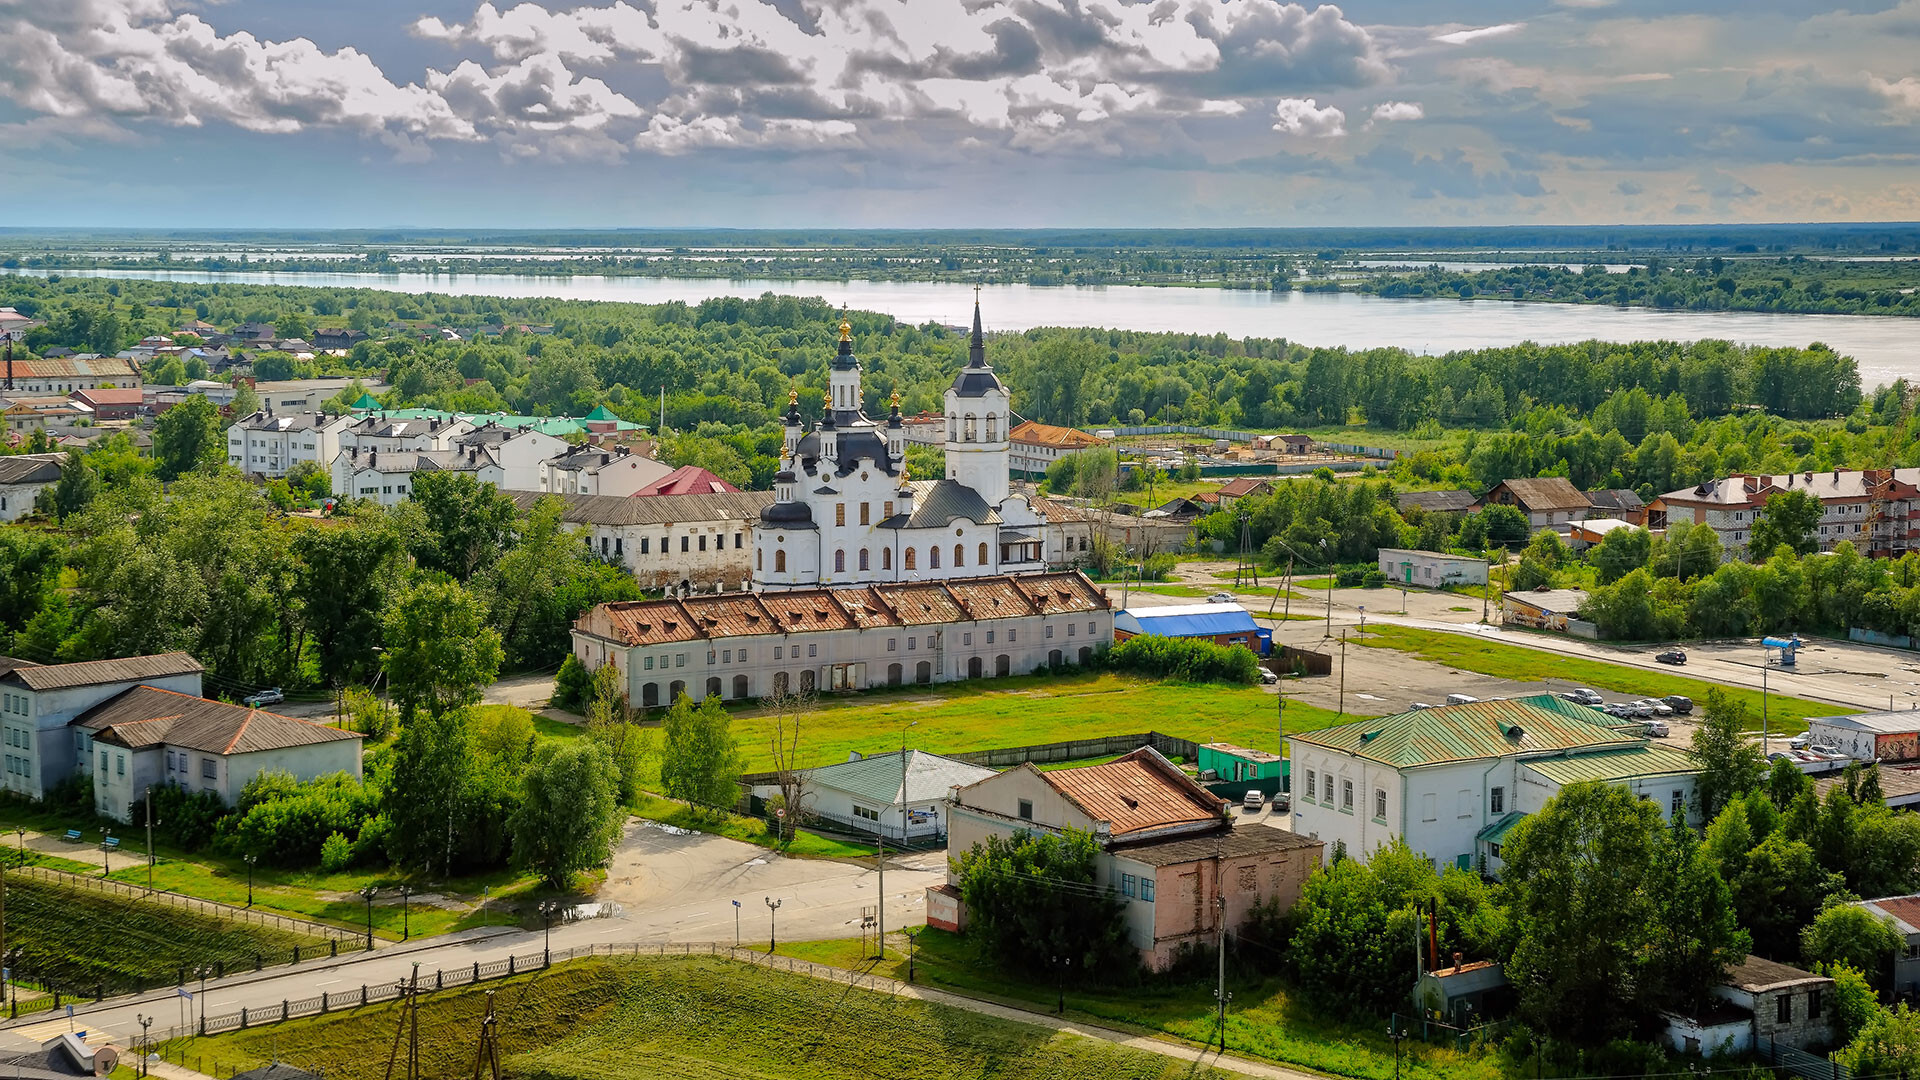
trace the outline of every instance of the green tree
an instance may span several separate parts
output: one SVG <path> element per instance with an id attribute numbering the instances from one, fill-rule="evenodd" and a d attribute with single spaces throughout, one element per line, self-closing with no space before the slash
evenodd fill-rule
<path id="1" fill-rule="evenodd" d="M 1784 545 L 1797 554 L 1806 555 L 1818 549 L 1816 530 L 1825 510 L 1820 500 L 1809 492 L 1801 489 L 1792 489 L 1771 494 L 1753 525 L 1748 550 L 1753 561 L 1762 561 L 1770 557 L 1777 548 Z"/>
<path id="2" fill-rule="evenodd" d="M 306 528 L 296 535 L 291 546 L 298 561 L 294 594 L 299 599 L 301 618 L 316 647 L 320 675 L 330 680 L 368 681 L 376 669 L 388 601 L 399 587 L 402 574 L 399 537 L 382 517 L 371 515 L 351 518 L 328 527 Z"/>
<path id="3" fill-rule="evenodd" d="M 421 526 L 412 531 L 411 550 L 421 569 L 441 571 L 464 583 L 493 566 L 511 542 L 517 515 L 513 502 L 489 484 L 481 484 L 471 473 L 427 472 L 414 475 L 411 503 L 421 518 Z"/>
<path id="4" fill-rule="evenodd" d="M 385 652 L 382 659 L 391 695 L 402 711 L 403 727 L 418 714 L 444 715 L 479 702 L 498 672 L 502 657 L 499 635 L 486 624 L 483 606 L 471 593 L 454 583 L 430 581 L 412 587 L 398 596 L 384 623 Z"/>
<path id="5" fill-rule="evenodd" d="M 226 462 L 227 443 L 225 428 L 217 409 L 205 395 L 191 393 L 185 400 L 162 413 L 156 423 L 153 438 L 153 453 L 161 480 L 171 481 L 197 469 Z"/>
<path id="6" fill-rule="evenodd" d="M 1832 994 L 1833 1026 L 1836 1045 L 1847 1046 L 1866 1028 L 1881 1011 L 1877 995 L 1864 974 L 1856 969 L 1842 964 L 1813 968 L 1818 973 L 1823 973 L 1834 979 L 1835 985 Z"/>
<path id="7" fill-rule="evenodd" d="M 1752 935 L 1754 952 L 1764 956 L 1789 959 L 1799 954 L 1799 930 L 1813 920 L 1825 900 L 1843 886 L 1840 878 L 1825 871 L 1810 846 L 1777 830 L 1764 837 L 1748 854 L 1738 871 L 1726 876 L 1741 923 Z"/>
<path id="8" fill-rule="evenodd" d="M 716 698 L 707 698 L 696 707 L 683 693 L 671 706 L 663 719 L 660 779 L 666 794 L 699 807 L 724 809 L 732 806 L 738 799 L 737 781 L 741 771 L 741 757 L 731 729 L 731 716 Z"/>
<path id="9" fill-rule="evenodd" d="M 390 825 L 386 838 L 387 855 L 396 867 L 432 874 L 450 875 L 471 819 L 473 758 L 470 715 L 464 708 L 440 712 L 419 712 L 406 717 L 393 751 L 391 775 L 380 806 Z"/>
<path id="10" fill-rule="evenodd" d="M 1702 770 L 1696 783 L 1696 797 L 1702 818 L 1711 821 L 1728 801 L 1758 787 L 1766 774 L 1767 764 L 1756 744 L 1744 736 L 1750 718 L 1747 707 L 1716 688 L 1709 691 L 1704 700 L 1702 718 L 1692 737 L 1691 749 L 1701 760 Z"/>
<path id="11" fill-rule="evenodd" d="M 1801 955 L 1810 964 L 1844 965 L 1865 973 L 1875 986 L 1889 989 L 1893 958 L 1905 948 L 1905 940 L 1889 918 L 1852 904 L 1842 903 L 1829 906 L 1801 933 Z"/>
<path id="12" fill-rule="evenodd" d="M 1660 909 L 1651 887 L 1661 880 L 1654 861 L 1664 831 L 1657 808 L 1622 787 L 1588 781 L 1568 786 L 1514 829 L 1504 847 L 1505 879 L 1510 891 L 1514 949 L 1506 971 L 1518 994 L 1520 1011 L 1529 1024 L 1580 1043 L 1593 1044 L 1626 1035 L 1636 1027 L 1657 987 L 1645 970 Z M 1668 983 L 1684 984 L 1669 974 Z"/>
<path id="13" fill-rule="evenodd" d="M 605 748 L 617 771 L 619 798 L 622 804 L 630 804 L 640 795 L 646 759 L 652 754 L 651 731 L 637 725 L 623 687 L 620 669 L 612 664 L 604 664 L 591 675 L 590 703 L 587 708 L 587 729 L 590 737 Z"/>
<path id="14" fill-rule="evenodd" d="M 251 383 L 240 381 L 235 384 L 233 400 L 230 404 L 230 415 L 237 420 L 244 419 L 261 410 L 260 398 Z"/>
<path id="15" fill-rule="evenodd" d="M 511 821 L 514 864 L 535 871 L 554 888 L 568 888 L 576 874 L 608 861 L 618 839 L 624 815 L 619 797 L 618 769 L 605 746 L 594 740 L 574 740 L 559 744 L 541 745 L 525 774 L 523 795 Z"/>
<path id="16" fill-rule="evenodd" d="M 1652 544 L 1651 534 L 1644 528 L 1623 529 L 1617 528 L 1605 534 L 1600 543 L 1588 551 L 1587 559 L 1596 568 L 1598 583 L 1602 585 L 1612 584 L 1632 570 L 1648 565 Z"/>
<path id="17" fill-rule="evenodd" d="M 20 630 L 43 609 L 54 595 L 60 576 L 66 564 L 64 547 L 51 536 L 18 528 L 0 528 L 0 645 L 4 645 L 11 632 Z M 27 658 L 44 662 L 55 659 L 50 653 Z"/>
<path id="18" fill-rule="evenodd" d="M 1528 541 L 1530 524 L 1526 514 L 1517 508 L 1502 504 L 1488 506 L 1476 515 L 1483 525 L 1488 547 L 1510 547 Z"/>
<path id="19" fill-rule="evenodd" d="M 98 476 L 79 451 L 69 451 L 62 466 L 59 480 L 53 485 L 42 489 L 35 499 L 35 511 L 62 521 L 89 505 L 98 494 L 99 486 Z"/>
<path id="20" fill-rule="evenodd" d="M 1849 1044 L 1832 1055 L 1832 1059 L 1856 1077 L 1899 1077 L 1903 1080 L 1914 1075 L 1920 1058 L 1920 1014 L 1904 1003 L 1893 1009 L 1878 1009 Z"/>
<path id="21" fill-rule="evenodd" d="M 1653 999 L 1695 1015 L 1708 1003 L 1714 988 L 1722 983 L 1730 966 L 1744 958 L 1752 948 L 1751 936 L 1739 926 L 1730 891 L 1710 854 L 1703 849 L 1682 815 L 1674 818 L 1655 857 L 1650 889 L 1656 914 L 1652 927 L 1647 974 Z"/>
<path id="22" fill-rule="evenodd" d="M 970 916 L 969 937 L 1001 967 L 1025 974 L 1086 979 L 1127 973 L 1138 964 L 1127 938 L 1124 903 L 1098 884 L 1100 852 L 1091 834 L 1069 829 L 1058 835 L 1022 831 L 1009 836 L 993 834 L 952 859 L 957 884 Z"/>

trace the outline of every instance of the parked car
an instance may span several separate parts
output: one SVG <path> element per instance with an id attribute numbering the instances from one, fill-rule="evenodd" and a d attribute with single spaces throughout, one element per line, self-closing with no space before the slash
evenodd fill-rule
<path id="1" fill-rule="evenodd" d="M 284 703 L 285 698 L 281 688 L 276 687 L 264 690 L 244 698 L 242 704 L 251 708 Z"/>
<path id="2" fill-rule="evenodd" d="M 1260 811 L 1266 802 L 1263 793 L 1257 789 L 1250 789 L 1244 795 L 1242 804 L 1244 812 L 1251 814 Z"/>
<path id="3" fill-rule="evenodd" d="M 1260 673 L 1260 679 L 1263 685 L 1270 685 L 1279 683 L 1279 676 L 1270 670 L 1262 669 Z"/>
<path id="4" fill-rule="evenodd" d="M 1638 699 L 1634 704 L 1647 707 L 1654 717 L 1668 717 L 1673 715 L 1673 708 L 1661 701 L 1650 699 Z"/>
<path id="5" fill-rule="evenodd" d="M 1290 809 L 1290 795 L 1285 792 L 1275 793 L 1271 801 L 1271 808 L 1274 813 L 1287 813 Z"/>
<path id="6" fill-rule="evenodd" d="M 1805 749 L 1809 746 L 1811 738 L 1810 733 L 1803 733 L 1791 737 L 1788 741 L 1788 745 L 1790 749 L 1797 750 L 1801 750 Z"/>
<path id="7" fill-rule="evenodd" d="M 1658 720 L 1651 720 L 1645 724 L 1645 734 L 1650 737 L 1657 738 L 1666 738 L 1670 734 L 1668 726 L 1665 722 Z"/>
<path id="8" fill-rule="evenodd" d="M 1627 711 L 1628 716 L 1638 719 L 1645 719 L 1653 717 L 1653 710 L 1649 704 L 1640 701 L 1624 702 L 1623 706 Z"/>
<path id="9" fill-rule="evenodd" d="M 1840 756 L 1841 752 L 1837 746 L 1826 744 L 1810 744 L 1806 749 L 1813 753 L 1831 756 Z"/>
<path id="10" fill-rule="evenodd" d="M 1410 704 L 1410 711 L 1417 711 L 1431 709 L 1435 707 L 1429 703 L 1415 701 Z"/>
<path id="11" fill-rule="evenodd" d="M 1603 704 L 1601 709 L 1606 715 L 1618 718 L 1629 718 L 1633 715 L 1630 709 L 1625 703 L 1613 702 Z"/>
<path id="12" fill-rule="evenodd" d="M 1481 699 L 1465 694 L 1449 694 L 1446 699 L 1446 705 L 1456 705 L 1476 703 Z"/>
<path id="13" fill-rule="evenodd" d="M 1239 601 L 1231 594 L 1226 592 L 1218 592 L 1209 596 L 1206 602 L 1212 604 L 1235 604 Z"/>
<path id="14" fill-rule="evenodd" d="M 1604 704 L 1604 700 L 1599 693 L 1589 688 L 1577 688 L 1560 695 L 1565 699 L 1580 704 L 1590 706 L 1596 706 Z"/>
<path id="15" fill-rule="evenodd" d="M 1667 695 L 1660 700 L 1670 707 L 1675 715 L 1690 715 L 1693 709 L 1693 701 L 1685 695 Z"/>
<path id="16" fill-rule="evenodd" d="M 1660 663 L 1678 666 L 1684 666 L 1687 662 L 1687 654 L 1682 650 L 1668 650 L 1656 654 L 1654 659 Z"/>

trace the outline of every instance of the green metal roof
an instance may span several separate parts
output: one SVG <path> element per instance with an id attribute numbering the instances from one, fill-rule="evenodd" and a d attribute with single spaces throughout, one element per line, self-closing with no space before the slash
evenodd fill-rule
<path id="1" fill-rule="evenodd" d="M 1650 743 L 1629 748 L 1574 754 L 1568 756 L 1524 761 L 1523 766 L 1561 785 L 1592 780 L 1616 782 L 1640 778 L 1698 773 L 1703 767 L 1696 755 L 1677 747 Z"/>
<path id="2" fill-rule="evenodd" d="M 1585 720 L 1611 730 L 1637 735 L 1643 733 L 1645 725 L 1641 720 L 1611 716 L 1599 709 L 1566 700 L 1554 694 L 1542 694 L 1513 699 L 1524 703 L 1554 710 L 1573 718 Z"/>
<path id="3" fill-rule="evenodd" d="M 363 393 L 363 395 L 349 407 L 353 410 L 374 410 L 380 408 L 380 403 L 369 394 Z"/>
<path id="4" fill-rule="evenodd" d="M 416 408 L 382 410 L 383 414 L 393 419 L 462 419 L 477 427 L 490 423 L 509 429 L 529 429 L 558 437 L 587 431 L 585 424 L 588 419 L 601 420 L 592 414 L 588 418 L 548 417 L 499 413 L 456 413 L 439 410 Z M 609 414 L 603 419 L 614 422 L 617 431 L 646 431 L 643 425 L 617 420 Z M 357 410 L 363 409 L 370 398 L 364 398 L 352 407 Z M 380 408 L 375 401 L 371 407 Z"/>
<path id="5" fill-rule="evenodd" d="M 597 422 L 608 421 L 620 421 L 620 418 L 609 410 L 604 404 L 598 406 L 583 419 Z"/>
<path id="6" fill-rule="evenodd" d="M 1639 746 L 1644 740 L 1608 729 L 1592 720 L 1516 700 L 1495 700 L 1425 709 L 1289 736 L 1293 741 L 1340 751 L 1398 768 L 1409 768 L 1514 755 L 1578 749 Z"/>
<path id="7" fill-rule="evenodd" d="M 1518 811 L 1510 811 L 1481 830 L 1476 837 L 1477 841 L 1487 843 L 1503 843 L 1506 837 L 1519 822 L 1528 815 Z"/>
<path id="8" fill-rule="evenodd" d="M 864 800 L 884 805 L 901 803 L 902 771 L 899 750 L 809 770 L 806 778 L 809 786 L 833 788 Z M 993 775 L 993 770 L 921 751 L 911 749 L 906 774 L 908 802 L 926 802 L 944 798 L 952 787 L 968 785 Z"/>

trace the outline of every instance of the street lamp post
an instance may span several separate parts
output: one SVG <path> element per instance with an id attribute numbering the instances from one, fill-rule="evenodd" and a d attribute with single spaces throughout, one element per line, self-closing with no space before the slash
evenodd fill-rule
<path id="1" fill-rule="evenodd" d="M 248 892 L 247 907 L 251 908 L 254 903 L 254 868 L 257 862 L 257 855 L 249 854 L 243 857 L 248 869 Z"/>
<path id="2" fill-rule="evenodd" d="M 543 966 L 551 966 L 551 931 L 553 916 L 559 906 L 558 902 L 552 899 L 541 901 L 539 910 L 543 917 L 545 926 L 545 943 L 543 951 Z"/>
<path id="3" fill-rule="evenodd" d="M 103 839 L 101 843 L 101 849 L 103 853 L 103 877 L 110 877 L 110 855 L 113 847 L 111 829 L 109 828 L 103 831 Z"/>
<path id="4" fill-rule="evenodd" d="M 775 901 L 770 897 L 766 897 L 765 902 L 769 910 L 769 955 L 774 954 L 776 947 L 775 924 L 775 913 L 784 901 Z"/>
<path id="5" fill-rule="evenodd" d="M 19 864 L 24 867 L 27 861 L 24 848 L 24 834 L 26 830 L 20 827 L 16 827 L 14 831 L 16 832 L 19 846 Z"/>
<path id="6" fill-rule="evenodd" d="M 739 948 L 741 941 L 740 921 L 742 904 L 737 899 L 731 901 L 736 917 L 736 940 L 735 949 Z"/>
<path id="7" fill-rule="evenodd" d="M 1395 1079 L 1400 1080 L 1400 1045 L 1411 1033 L 1397 1023 L 1397 1013 L 1391 1020 L 1386 1036 L 1393 1042 L 1395 1054 Z"/>
<path id="8" fill-rule="evenodd" d="M 373 900 L 378 890 L 376 886 L 369 885 L 361 890 L 361 894 L 364 898 L 366 903 L 366 948 L 370 952 L 374 949 L 373 915 L 372 910 Z"/>
<path id="9" fill-rule="evenodd" d="M 135 1018 L 142 1028 L 139 1073 L 139 1077 L 144 1077 L 148 1074 L 147 1059 L 150 1052 L 150 1039 L 147 1031 L 155 1018 L 138 1013 Z"/>
<path id="10" fill-rule="evenodd" d="M 402 885 L 399 890 L 402 899 L 403 909 L 403 941 L 410 940 L 410 912 L 409 899 L 413 890 L 410 885 Z"/>

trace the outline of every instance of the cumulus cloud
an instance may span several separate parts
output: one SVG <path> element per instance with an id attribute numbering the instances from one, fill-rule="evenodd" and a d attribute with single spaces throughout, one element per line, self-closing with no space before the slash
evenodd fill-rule
<path id="1" fill-rule="evenodd" d="M 1375 106 L 1372 110 L 1368 126 L 1375 124 L 1418 120 L 1424 117 L 1424 108 L 1420 103 L 1410 102 L 1388 101 Z"/>
<path id="2" fill-rule="evenodd" d="M 1884 98 L 1891 104 L 1905 109 L 1920 110 L 1920 78 L 1908 76 L 1893 82 L 1877 76 L 1869 76 L 1869 85 L 1872 90 Z"/>
<path id="3" fill-rule="evenodd" d="M 1271 128 L 1284 134 L 1320 138 L 1331 138 L 1345 135 L 1345 113 L 1335 106 L 1319 106 L 1315 99 L 1290 99 L 1279 100 L 1275 109 L 1275 122 Z"/>

